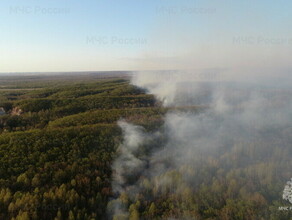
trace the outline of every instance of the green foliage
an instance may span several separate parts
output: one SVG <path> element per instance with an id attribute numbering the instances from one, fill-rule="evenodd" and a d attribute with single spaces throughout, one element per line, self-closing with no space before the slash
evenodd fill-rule
<path id="1" fill-rule="evenodd" d="M 81 77 L 70 80 L 64 76 L 46 77 L 31 76 L 15 78 L 4 77 L 0 82 L 0 107 L 4 108 L 7 114 L 0 116 L 0 219 L 79 219 L 107 219 L 107 208 L 114 209 L 114 200 L 110 201 L 114 196 L 111 190 L 112 163 L 116 155 L 117 147 L 121 140 L 121 132 L 115 122 L 122 118 L 133 123 L 143 125 L 146 129 L 155 130 L 161 126 L 164 114 L 172 108 L 161 108 L 152 95 L 147 95 L 140 89 L 130 85 L 128 80 L 123 78 L 103 79 L 93 77 Z M 202 152 L 197 152 L 192 166 L 182 166 L 177 170 L 169 169 L 165 172 L 151 178 L 142 176 L 138 186 L 140 191 L 133 196 L 122 193 L 118 199 L 126 208 L 127 213 L 117 213 L 112 219 L 220 219 L 225 220 L 292 219 L 291 212 L 278 211 L 278 207 L 288 205 L 280 199 L 284 184 L 290 177 L 292 149 L 281 147 L 281 140 L 259 140 L 258 142 L 246 143 L 238 141 L 229 149 L 221 149 L 220 153 L 202 156 Z M 175 111 L 190 111 L 195 112 L 204 108 L 192 107 L 174 108 Z M 287 137 L 292 131 L 287 129 L 272 131 L 282 133 Z M 163 186 L 156 184 L 162 180 L 167 180 Z M 280 147 L 274 148 L 276 142 Z M 21 109 L 22 113 L 16 112 Z"/>
<path id="2" fill-rule="evenodd" d="M 58 82 L 53 86 L 45 86 L 44 82 L 35 81 L 33 86 L 27 81 L 20 83 L 18 91 L 16 87 L 10 86 L 15 96 L 11 99 L 12 92 L 2 92 L 2 106 L 8 113 L 0 117 L 0 219 L 105 219 L 107 203 L 111 194 L 111 166 L 121 134 L 115 122 L 121 117 L 128 117 L 145 118 L 143 114 L 147 113 L 147 118 L 161 116 L 159 108 L 153 108 L 154 100 L 152 96 L 146 95 L 141 90 L 129 85 L 127 80 L 121 79 L 112 80 L 100 80 L 83 83 L 68 83 L 64 85 Z M 132 216 L 137 217 L 138 211 Z M 25 86 L 32 88 L 25 90 Z M 18 113 L 19 108 L 23 112 Z"/>

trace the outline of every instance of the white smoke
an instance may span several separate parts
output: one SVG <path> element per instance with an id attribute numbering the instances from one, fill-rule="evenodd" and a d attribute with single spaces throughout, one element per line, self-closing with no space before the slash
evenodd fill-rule
<path id="1" fill-rule="evenodd" d="M 118 122 L 124 133 L 124 141 L 121 146 L 120 155 L 113 165 L 114 175 L 113 188 L 119 195 L 126 194 L 131 200 L 135 201 L 135 196 L 144 191 L 145 185 L 149 185 L 156 190 L 156 194 L 150 196 L 153 198 L 170 191 L 176 194 L 180 194 L 189 186 L 196 186 L 200 180 L 196 178 L 194 170 L 198 170 L 201 165 L 207 160 L 209 155 L 217 155 L 221 157 L 220 153 L 222 149 L 229 150 L 236 146 L 254 142 L 260 142 L 266 139 L 275 141 L 266 144 L 274 144 L 282 138 L 275 133 L 272 137 L 268 135 L 270 130 L 276 131 L 290 126 L 292 122 L 292 90 L 282 89 L 275 90 L 272 85 L 268 87 L 258 87 L 238 83 L 231 83 L 219 80 L 217 81 L 213 78 L 206 83 L 206 79 L 200 80 L 190 72 L 172 72 L 168 74 L 164 72 L 139 72 L 134 75 L 132 83 L 146 89 L 149 93 L 153 94 L 166 106 L 195 106 L 204 105 L 205 111 L 199 112 L 190 110 L 180 111 L 171 111 L 166 114 L 161 136 L 166 137 L 166 141 L 159 147 L 146 156 L 137 153 L 141 146 L 146 145 L 152 141 L 158 141 L 159 135 L 148 134 L 140 127 L 122 122 Z M 128 215 L 125 203 L 122 210 Z M 115 211 L 114 216 L 123 212 Z M 134 180 L 129 181 L 129 177 L 134 177 Z"/>
<path id="2" fill-rule="evenodd" d="M 116 159 L 112 166 L 114 172 L 112 186 L 114 193 L 120 195 L 124 193 L 128 193 L 129 178 L 137 176 L 145 169 L 146 163 L 142 159 L 138 158 L 137 154 L 141 146 L 147 142 L 149 138 L 143 130 L 143 128 L 138 126 L 132 125 L 124 121 L 119 121 L 118 124 L 123 132 L 124 141 L 120 146 L 118 150 L 120 156 Z M 121 216 L 128 217 L 128 212 L 125 206 L 121 200 L 118 199 L 113 201 L 109 206 L 109 212 L 113 213 L 117 216 Z"/>
<path id="3" fill-rule="evenodd" d="M 118 193 L 122 193 L 124 190 L 124 184 L 127 184 L 127 176 L 131 175 L 132 176 L 136 175 L 143 170 L 145 166 L 145 162 L 135 156 L 139 149 L 139 147 L 147 141 L 147 136 L 143 132 L 142 128 L 138 126 L 131 125 L 123 121 L 119 121 L 118 124 L 123 131 L 124 141 L 122 145 L 120 146 L 119 150 L 120 155 L 114 163 L 113 168 L 115 171 L 113 189 Z"/>

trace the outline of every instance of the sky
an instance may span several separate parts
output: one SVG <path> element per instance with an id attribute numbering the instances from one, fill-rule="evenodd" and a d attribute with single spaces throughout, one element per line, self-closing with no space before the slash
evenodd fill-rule
<path id="1" fill-rule="evenodd" d="M 77 71 L 130 70 L 159 69 L 202 68 L 291 68 L 292 42 L 292 2 L 288 0 L 256 0 L 235 1 L 231 0 L 85 0 L 1 0 L 0 5 L 0 72 L 44 72 Z"/>

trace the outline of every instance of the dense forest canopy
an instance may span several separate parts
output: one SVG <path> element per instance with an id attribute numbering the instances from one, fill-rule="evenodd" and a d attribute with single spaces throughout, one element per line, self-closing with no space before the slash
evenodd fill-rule
<path id="1" fill-rule="evenodd" d="M 129 193 L 128 189 L 117 193 L 113 188 L 113 177 L 116 171 L 114 164 L 121 153 L 120 146 L 126 141 L 122 123 L 129 123 L 138 127 L 141 133 L 164 134 L 165 125 L 163 123 L 165 117 L 177 117 L 171 112 L 199 114 L 209 107 L 203 106 L 166 107 L 142 89 L 132 85 L 126 76 L 101 77 L 98 75 L 90 74 L 82 76 L 78 75 L 74 76 L 60 75 L 56 77 L 48 76 L 26 76 L 20 77 L 6 76 L 0 79 L 0 105 L 2 109 L 0 117 L 0 219 L 71 219 L 189 219 L 276 219 L 292 219 L 291 211 L 280 211 L 279 207 L 289 206 L 288 202 L 282 199 L 285 184 L 291 178 L 292 134 L 291 126 L 272 128 L 266 132 L 265 138 L 261 136 L 251 141 L 240 139 L 215 151 L 207 151 L 199 148 L 192 155 L 192 164 L 182 163 L 178 166 L 171 166 L 175 161 L 168 161 L 169 165 L 167 171 L 152 176 L 135 173 L 126 180 L 139 186 L 139 191 Z M 157 139 L 151 140 L 135 151 L 135 156 L 145 161 L 158 149 L 167 144 L 164 136 L 160 135 Z M 120 213 L 113 214 L 117 200 L 129 214 Z M 162 186 L 156 183 L 162 179 L 169 183 Z"/>

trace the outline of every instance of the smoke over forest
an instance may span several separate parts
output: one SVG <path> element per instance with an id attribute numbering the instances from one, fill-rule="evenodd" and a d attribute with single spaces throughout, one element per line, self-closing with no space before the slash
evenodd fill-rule
<path id="1" fill-rule="evenodd" d="M 132 84 L 145 90 L 150 94 L 154 94 L 158 102 L 165 107 L 170 107 L 164 118 L 163 126 L 155 131 L 147 131 L 142 127 L 120 120 L 119 125 L 123 132 L 123 141 L 119 148 L 119 153 L 112 167 L 114 171 L 112 185 L 115 197 L 108 205 L 109 216 L 115 219 L 150 219 L 158 216 L 163 219 L 233 219 L 276 219 L 287 218 L 290 213 L 278 212 L 278 207 L 288 203 L 281 198 L 286 182 L 291 178 L 292 134 L 291 124 L 292 114 L 292 91 L 278 84 L 267 83 L 263 85 L 258 82 L 242 82 L 238 80 L 224 80 L 217 71 L 213 70 L 208 72 L 196 73 L 190 71 L 186 72 L 136 72 L 132 78 Z"/>

